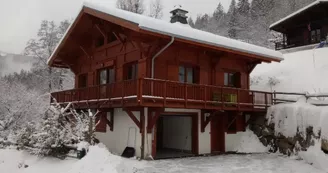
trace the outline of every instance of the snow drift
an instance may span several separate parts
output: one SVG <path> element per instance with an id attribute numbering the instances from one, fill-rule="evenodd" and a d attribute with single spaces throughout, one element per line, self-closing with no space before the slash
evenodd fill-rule
<path id="1" fill-rule="evenodd" d="M 137 169 L 143 166 L 145 162 L 143 161 L 138 161 L 135 159 L 126 159 L 112 154 L 107 150 L 106 146 L 102 144 L 99 144 L 95 146 L 90 146 L 87 155 L 79 161 L 75 163 L 72 167 L 67 173 L 100 173 L 104 172 L 107 173 L 128 172 L 136 172 Z"/>
<path id="2" fill-rule="evenodd" d="M 328 80 L 324 80 L 324 74 L 328 74 L 328 48 L 320 48 L 322 49 L 309 50 L 292 53 L 284 54 L 284 60 L 280 63 L 262 64 L 257 66 L 250 76 L 252 77 L 251 84 L 252 89 L 260 90 L 271 91 L 270 80 L 275 79 L 276 81 L 272 87 L 272 89 L 281 92 L 298 92 L 319 93 L 328 92 Z"/>
<path id="3" fill-rule="evenodd" d="M 229 151 L 240 153 L 248 153 L 246 154 L 253 153 L 263 153 L 268 152 L 268 148 L 263 145 L 260 141 L 258 137 L 249 129 L 247 128 L 245 132 L 239 132 L 232 136 L 238 136 L 237 140 L 230 143 L 234 145 L 228 146 L 226 146 L 228 152 Z M 226 140 L 230 140 L 228 135 Z"/>

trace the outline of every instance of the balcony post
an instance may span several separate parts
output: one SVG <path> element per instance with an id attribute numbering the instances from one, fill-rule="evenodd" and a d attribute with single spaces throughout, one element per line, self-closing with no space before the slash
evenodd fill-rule
<path id="1" fill-rule="evenodd" d="M 164 107 L 166 107 L 166 103 L 167 91 L 167 80 L 165 80 L 164 83 L 164 91 L 163 95 L 164 101 Z"/>
<path id="2" fill-rule="evenodd" d="M 254 112 L 255 106 L 255 98 L 254 91 L 252 91 L 252 108 Z"/>
<path id="3" fill-rule="evenodd" d="M 240 91 L 241 90 L 237 89 L 237 101 L 236 99 L 237 103 L 237 109 L 240 110 L 240 98 L 239 100 L 240 95 Z"/>
<path id="4" fill-rule="evenodd" d="M 141 106 L 142 102 L 143 88 L 143 79 L 141 78 L 140 78 L 138 83 L 137 81 L 137 89 L 138 87 L 137 91 L 137 95 L 138 101 L 140 104 Z"/>
<path id="5" fill-rule="evenodd" d="M 185 83 L 184 88 L 185 92 L 184 96 L 185 98 L 185 108 L 187 108 L 187 83 Z"/>
<path id="6" fill-rule="evenodd" d="M 223 110 L 225 106 L 224 105 L 225 102 L 223 96 L 224 96 L 223 93 L 223 87 L 221 87 L 221 109 Z"/>
<path id="7" fill-rule="evenodd" d="M 206 106 L 204 106 L 206 110 L 207 106 L 207 86 L 204 86 L 204 100 L 205 104 L 204 105 Z"/>

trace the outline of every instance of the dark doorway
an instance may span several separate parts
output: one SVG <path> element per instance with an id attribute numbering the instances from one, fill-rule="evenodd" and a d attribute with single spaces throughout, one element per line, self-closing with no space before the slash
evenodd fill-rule
<path id="1" fill-rule="evenodd" d="M 212 154 L 216 154 L 225 152 L 225 124 L 224 120 L 225 120 L 224 116 L 220 116 L 216 115 L 218 116 L 213 116 L 211 122 L 211 152 Z"/>
<path id="2" fill-rule="evenodd" d="M 193 129 L 195 125 L 193 116 L 183 115 L 161 115 L 157 122 L 156 140 L 156 154 L 155 158 L 158 159 L 173 158 L 193 156 L 197 154 L 197 149 L 198 145 L 194 146 L 196 141 L 198 144 L 198 139 L 197 135 Z"/>

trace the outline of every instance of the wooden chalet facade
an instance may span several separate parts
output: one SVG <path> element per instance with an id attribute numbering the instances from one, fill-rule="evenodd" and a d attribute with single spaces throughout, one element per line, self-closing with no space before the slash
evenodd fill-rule
<path id="1" fill-rule="evenodd" d="M 127 145 L 134 147 L 138 157 L 145 158 L 151 155 L 155 158 L 165 157 L 165 151 L 174 157 L 174 151 L 182 151 L 186 155 L 208 154 L 227 151 L 227 140 L 234 141 L 228 135 L 234 135 L 239 131 L 244 131 L 250 114 L 258 112 L 265 112 L 266 108 L 272 104 L 272 93 L 250 90 L 250 74 L 257 64 L 264 62 L 280 61 L 282 55 L 275 51 L 229 39 L 193 29 L 188 26 L 182 26 L 115 9 L 106 9 L 89 3 L 84 5 L 81 11 L 50 58 L 48 64 L 53 67 L 68 68 L 72 70 L 76 76 L 74 89 L 52 93 L 52 101 L 64 105 L 72 103 L 76 109 L 97 109 L 101 110 L 97 136 L 109 149 L 115 153 L 121 154 Z M 196 38 L 201 36 L 222 39 L 227 46 L 220 46 L 203 42 Z M 188 34 L 191 38 L 179 33 L 180 29 Z M 174 33 L 166 33 L 170 31 L 178 31 Z M 250 53 L 245 49 L 253 49 Z M 155 27 L 163 28 L 158 31 Z"/>
<path id="2" fill-rule="evenodd" d="M 328 29 L 328 12 L 327 14 L 328 6 L 328 1 L 322 0 L 318 0 L 301 9 L 278 21 L 270 26 L 270 29 L 279 32 L 283 34 L 283 39 L 275 42 L 275 49 L 277 50 L 286 49 L 317 44 L 327 39 Z"/>

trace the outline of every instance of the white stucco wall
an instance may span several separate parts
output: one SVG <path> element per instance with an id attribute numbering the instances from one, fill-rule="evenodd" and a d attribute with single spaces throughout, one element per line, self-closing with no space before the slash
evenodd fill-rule
<path id="1" fill-rule="evenodd" d="M 136 155 L 137 157 L 141 157 L 141 134 L 139 133 L 139 129 L 132 120 L 127 114 L 127 113 L 120 108 L 115 108 L 114 111 L 114 128 L 113 132 L 109 129 L 108 125 L 107 127 L 107 132 L 105 133 L 96 132 L 96 136 L 100 141 L 101 142 L 106 145 L 109 150 L 113 153 L 120 155 L 122 154 L 124 150 L 128 145 L 132 147 L 135 147 L 136 151 Z M 133 112 L 137 119 L 140 120 L 140 113 L 138 112 Z M 109 120 L 109 112 L 107 115 Z M 130 129 L 130 135 L 128 135 L 129 131 Z M 127 139 L 129 138 L 130 140 Z"/>
<path id="2" fill-rule="evenodd" d="M 136 156 L 141 158 L 141 135 L 138 128 L 132 120 L 127 114 L 127 113 L 120 108 L 114 108 L 114 130 L 112 133 L 107 125 L 107 133 L 102 133 L 96 132 L 96 136 L 100 141 L 100 142 L 104 143 L 111 152 L 116 154 L 121 155 L 127 145 L 134 146 L 134 136 L 136 143 L 135 141 Z M 206 128 L 204 133 L 201 133 L 201 120 L 200 122 L 201 115 L 201 111 L 196 109 L 178 109 L 166 108 L 164 112 L 193 112 L 191 113 L 198 112 L 198 124 L 199 154 L 207 154 L 211 153 L 211 148 L 210 141 L 211 143 L 210 134 L 210 123 Z M 152 153 L 152 141 L 154 137 L 153 133 L 148 134 L 146 130 L 147 124 L 147 114 L 148 109 L 144 107 L 145 119 L 145 144 L 144 148 L 145 152 L 145 158 L 149 157 Z M 139 112 L 133 112 L 136 116 L 139 121 L 140 119 Z M 128 134 L 130 128 L 130 139 L 128 142 Z M 187 146 L 191 149 L 191 144 Z M 108 120 L 110 114 L 108 112 Z"/>
<path id="3" fill-rule="evenodd" d="M 184 150 L 191 151 L 192 149 L 192 118 L 190 117 L 167 116 L 166 116 L 163 119 L 163 147 L 166 148 Z"/>
<path id="4" fill-rule="evenodd" d="M 198 117 L 199 139 L 199 154 L 210 154 L 211 152 L 211 136 L 210 127 L 211 123 L 208 124 L 205 129 L 205 132 L 202 133 L 201 130 L 201 117 L 200 112 Z"/>
<path id="5" fill-rule="evenodd" d="M 238 132 L 235 134 L 229 134 L 225 133 L 225 148 L 226 152 L 233 151 L 234 151 L 235 148 L 237 148 L 237 145 L 238 147 L 241 141 L 242 135 L 243 137 L 243 132 Z M 250 115 L 246 115 L 245 117 L 245 121 L 247 121 L 250 117 Z"/>

